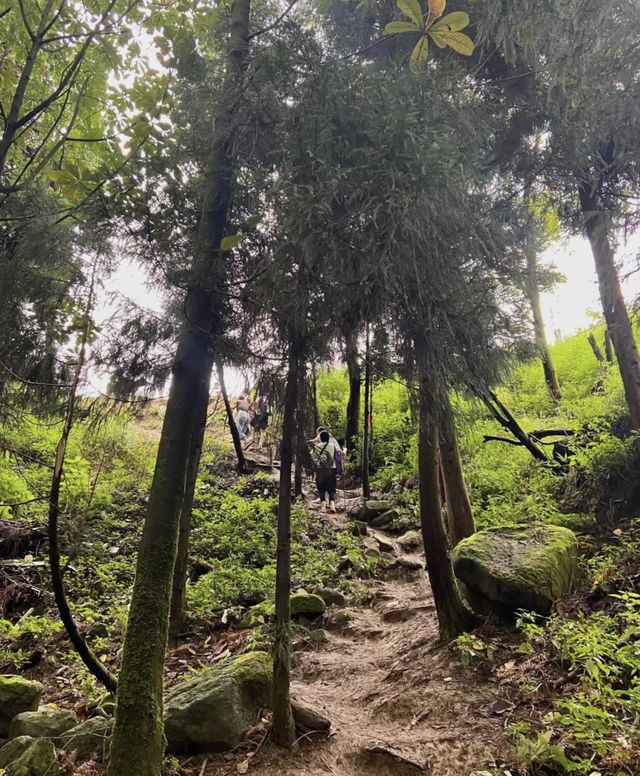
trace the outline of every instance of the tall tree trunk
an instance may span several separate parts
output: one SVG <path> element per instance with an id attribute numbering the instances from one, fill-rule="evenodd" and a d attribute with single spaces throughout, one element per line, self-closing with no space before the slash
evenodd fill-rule
<path id="1" fill-rule="evenodd" d="M 186 604 L 186 585 L 189 551 L 189 540 L 194 497 L 207 421 L 207 416 L 209 400 L 209 381 L 205 381 L 201 386 L 198 411 L 194 418 L 195 424 L 191 437 L 185 484 L 185 489 L 180 513 L 179 530 L 176 559 L 173 577 L 173 584 L 170 613 L 169 639 L 171 644 L 176 644 L 184 626 L 184 619 Z"/>
<path id="2" fill-rule="evenodd" d="M 238 472 L 244 475 L 247 471 L 246 462 L 238 429 L 233 414 L 228 395 L 224 378 L 224 372 L 222 362 L 216 358 L 216 374 L 226 413 L 230 431 L 238 464 Z"/>
<path id="3" fill-rule="evenodd" d="M 110 753 L 108 776 L 157 776 L 161 773 L 165 747 L 163 723 L 163 671 L 168 632 L 170 602 L 177 545 L 179 514 L 183 496 L 191 436 L 199 404 L 200 387 L 210 374 L 209 346 L 211 333 L 219 324 L 216 295 L 198 286 L 188 292 L 185 304 L 185 317 L 172 367 L 172 380 L 157 455 L 147 512 L 140 544 L 118 688 L 115 724 Z M 233 166 L 232 138 L 235 107 L 241 90 L 248 45 L 250 0 L 234 0 L 231 10 L 230 42 L 223 104 L 214 133 L 199 228 L 199 241 L 193 275 L 198 281 L 205 277 L 214 287 L 223 282 L 224 264 L 219 250 L 226 226 Z"/>
<path id="4" fill-rule="evenodd" d="M 465 606 L 461 598 L 453 572 L 443 523 L 438 478 L 438 432 L 437 421 L 433 414 L 433 400 L 428 381 L 423 374 L 420 381 L 420 403 L 418 451 L 420 509 L 422 532 L 428 573 L 438 617 L 440 637 L 442 641 L 449 641 L 472 627 L 477 619 Z"/>
<path id="5" fill-rule="evenodd" d="M 551 357 L 542 313 L 540 291 L 538 276 L 538 263 L 535 248 L 528 246 L 527 251 L 527 291 L 532 312 L 536 345 L 539 356 L 542 362 L 545 379 L 549 392 L 554 401 L 561 401 L 561 392 L 555 367 Z"/>
<path id="6" fill-rule="evenodd" d="M 356 332 L 348 332 L 345 336 L 345 359 L 347 366 L 349 382 L 349 395 L 346 413 L 346 426 L 345 443 L 348 453 L 354 453 L 358 436 L 361 406 L 360 398 L 362 383 L 361 367 L 358 358 Z"/>
<path id="7" fill-rule="evenodd" d="M 320 425 L 320 420 L 317 397 L 317 373 L 314 359 L 311 366 L 312 392 L 312 401 L 313 423 L 314 432 Z"/>
<path id="8" fill-rule="evenodd" d="M 369 324 L 367 323 L 366 328 L 365 373 L 364 402 L 363 431 L 362 460 L 362 489 L 364 498 L 370 498 L 369 464 L 370 444 L 370 416 L 371 376 L 370 353 L 370 339 Z"/>
<path id="9" fill-rule="evenodd" d="M 291 488 L 295 430 L 301 367 L 301 349 L 298 341 L 291 340 L 283 415 L 278 514 L 277 541 L 276 592 L 275 598 L 276 620 L 273 666 L 273 717 L 272 738 L 277 745 L 288 747 L 294 743 L 294 729 L 290 699 L 290 573 L 291 551 Z"/>
<path id="10" fill-rule="evenodd" d="M 599 345 L 593 333 L 590 333 L 587 338 L 596 359 L 600 364 L 604 364 L 605 358 Z"/>
<path id="11" fill-rule="evenodd" d="M 454 416 L 448 395 L 441 414 L 440 431 L 440 461 L 443 477 L 447 510 L 450 546 L 455 547 L 461 540 L 470 536 L 475 532 L 475 527 L 472 510 L 464 478 L 459 451 Z"/>
<path id="12" fill-rule="evenodd" d="M 634 337 L 632 326 L 625 303 L 615 262 L 614 252 L 610 238 L 611 227 L 606 214 L 592 189 L 590 178 L 585 178 L 579 182 L 578 190 L 585 227 L 594 258 L 599 284 L 600 297 L 606 322 L 617 358 L 633 428 L 640 429 L 640 356 Z"/>
<path id="13" fill-rule="evenodd" d="M 296 428 L 295 443 L 295 469 L 294 494 L 297 498 L 303 495 L 303 476 L 307 453 L 307 444 L 305 430 L 307 405 L 306 398 L 307 394 L 306 387 L 306 370 L 304 364 L 299 370 L 299 381 L 297 399 Z"/>

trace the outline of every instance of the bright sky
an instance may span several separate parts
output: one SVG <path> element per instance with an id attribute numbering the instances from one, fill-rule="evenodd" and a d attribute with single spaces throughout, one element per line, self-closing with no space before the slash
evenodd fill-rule
<path id="1" fill-rule="evenodd" d="M 542 260 L 553 265 L 566 277 L 567 282 L 558 286 L 553 293 L 543 294 L 542 304 L 549 340 L 553 341 L 556 330 L 560 330 L 563 337 L 569 336 L 593 324 L 593 318 L 590 313 L 601 315 L 601 307 L 593 258 L 588 241 L 580 237 L 574 237 L 555 245 L 543 255 Z M 640 273 L 632 271 L 636 268 L 636 258 L 640 252 L 640 233 L 636 233 L 626 244 L 621 244 L 617 254 L 621 265 L 621 277 L 624 278 L 623 289 L 628 303 L 632 303 L 640 294 Z"/>
<path id="2" fill-rule="evenodd" d="M 600 316 L 601 310 L 593 259 L 588 242 L 579 236 L 555 244 L 541 257 L 545 263 L 551 263 L 566 277 L 567 282 L 558 286 L 554 292 L 544 294 L 542 299 L 543 309 L 549 340 L 553 341 L 558 330 L 564 338 L 593 324 L 593 313 Z M 105 281 L 105 294 L 98 312 L 98 319 L 104 321 L 112 315 L 116 307 L 118 298 L 127 297 L 141 307 L 162 313 L 162 300 L 154 289 L 148 287 L 144 270 L 136 262 L 123 261 L 115 273 Z M 618 254 L 621 264 L 625 295 L 629 304 L 640 296 L 640 272 L 633 272 L 636 266 L 636 258 L 640 253 L 640 232 L 625 245 L 621 245 Z M 228 389 L 233 396 L 242 390 L 242 378 L 236 369 L 227 369 L 224 374 Z M 90 385 L 87 392 L 107 391 L 108 375 L 89 374 Z"/>

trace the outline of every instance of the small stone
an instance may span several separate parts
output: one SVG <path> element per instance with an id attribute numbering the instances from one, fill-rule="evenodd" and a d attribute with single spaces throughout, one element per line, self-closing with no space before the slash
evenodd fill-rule
<path id="1" fill-rule="evenodd" d="M 388 528 L 392 526 L 393 522 L 397 520 L 399 516 L 398 510 L 391 509 L 380 515 L 375 517 L 370 520 L 370 525 L 375 528 Z"/>
<path id="2" fill-rule="evenodd" d="M 326 621 L 327 627 L 338 629 L 342 629 L 348 627 L 353 622 L 353 613 L 349 610 L 344 609 L 335 611 L 329 614 Z"/>
<path id="3" fill-rule="evenodd" d="M 0 750 L 0 768 L 6 768 L 6 766 L 18 759 L 18 758 L 37 740 L 29 736 L 20 736 L 6 743 Z"/>
<path id="4" fill-rule="evenodd" d="M 314 592 L 324 601 L 327 606 L 333 606 L 344 607 L 346 604 L 346 598 L 342 592 L 329 588 L 320 588 Z"/>
<path id="5" fill-rule="evenodd" d="M 9 731 L 9 739 L 27 735 L 36 738 L 56 738 L 78 724 L 77 716 L 71 711 L 54 707 L 45 707 L 35 711 L 30 711 L 19 714 L 12 720 Z"/>
<path id="6" fill-rule="evenodd" d="M 28 680 L 20 676 L 12 675 L 0 676 L 0 739 L 8 736 L 11 720 L 17 715 L 23 712 L 37 710 L 43 688 L 40 683 Z"/>
<path id="7" fill-rule="evenodd" d="M 407 607 L 396 607 L 385 610 L 382 614 L 383 621 L 389 623 L 400 623 L 405 622 L 412 618 L 416 615 L 416 611 Z"/>
<path id="8" fill-rule="evenodd" d="M 314 732 L 329 732 L 331 727 L 331 721 L 319 712 L 304 705 L 292 698 L 291 701 L 291 708 L 294 721 L 297 732 L 302 735 Z"/>
<path id="9" fill-rule="evenodd" d="M 367 522 L 355 519 L 347 524 L 346 528 L 351 535 L 359 537 L 366 536 L 368 532 Z"/>
<path id="10" fill-rule="evenodd" d="M 373 539 L 377 545 L 377 546 L 382 553 L 388 553 L 393 554 L 396 552 L 396 548 L 393 542 L 385 537 L 385 536 L 376 531 L 371 533 L 372 540 Z"/>
<path id="11" fill-rule="evenodd" d="M 360 520 L 370 523 L 375 518 L 383 514 L 389 512 L 392 508 L 390 501 L 378 500 L 367 500 L 365 503 L 360 512 Z"/>
<path id="12" fill-rule="evenodd" d="M 321 645 L 327 643 L 329 639 L 327 632 L 323 629 L 314 629 L 309 634 L 309 638 L 311 642 L 315 645 Z"/>
<path id="13" fill-rule="evenodd" d="M 415 531 L 409 531 L 397 539 L 401 548 L 406 552 L 411 552 L 419 550 L 422 548 L 422 538 L 419 532 Z"/>
<path id="14" fill-rule="evenodd" d="M 59 738 L 59 745 L 63 750 L 74 752 L 82 759 L 90 757 L 94 752 L 107 753 L 113 726 L 113 721 L 104 717 L 93 717 L 63 733 Z"/>
<path id="15" fill-rule="evenodd" d="M 424 561 L 415 558 L 404 556 L 399 556 L 395 562 L 397 567 L 403 568 L 412 571 L 424 570 L 425 566 Z"/>
<path id="16" fill-rule="evenodd" d="M 59 776 L 60 770 L 56 750 L 53 742 L 45 738 L 41 738 L 33 742 L 20 757 L 11 764 L 10 771 L 10 776 Z"/>
<path id="17" fill-rule="evenodd" d="M 87 636 L 94 638 L 106 638 L 108 635 L 108 630 L 105 624 L 100 622 L 96 622 L 91 624 L 87 630 Z"/>

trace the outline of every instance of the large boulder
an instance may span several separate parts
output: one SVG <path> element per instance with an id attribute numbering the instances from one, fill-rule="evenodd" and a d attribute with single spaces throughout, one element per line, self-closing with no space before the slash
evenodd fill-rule
<path id="1" fill-rule="evenodd" d="M 246 730 L 256 723 L 261 709 L 271 704 L 272 668 L 271 659 L 266 652 L 251 652 L 239 657 L 222 661 L 205 672 L 178 685 L 168 695 L 165 706 L 165 733 L 169 750 L 176 753 L 187 752 L 218 752 L 232 749 L 240 743 Z"/>
<path id="2" fill-rule="evenodd" d="M 452 554 L 454 570 L 472 607 L 480 613 L 499 612 L 513 612 L 518 609 L 530 610 L 548 615 L 554 601 L 571 592 L 576 578 L 578 565 L 577 538 L 569 529 L 551 525 L 535 525 L 496 528 L 479 532 L 459 543 Z"/>
<path id="3" fill-rule="evenodd" d="M 15 716 L 23 712 L 37 710 L 43 690 L 41 683 L 27 680 L 20 676 L 10 675 L 0 676 L 0 738 L 7 738 L 11 721 Z"/>
<path id="4" fill-rule="evenodd" d="M 58 738 L 58 743 L 61 748 L 69 752 L 74 752 L 82 759 L 88 758 L 95 752 L 106 753 L 109 747 L 113 724 L 111 719 L 102 716 L 98 716 L 89 719 L 65 732 Z"/>
<path id="5" fill-rule="evenodd" d="M 34 738 L 49 738 L 54 739 L 78 724 L 78 719 L 72 711 L 51 706 L 42 708 L 36 711 L 30 711 L 19 714 L 12 720 L 9 730 L 9 738 L 13 739 L 20 736 L 30 736 Z"/>
<path id="6" fill-rule="evenodd" d="M 60 772 L 56 749 L 52 741 L 43 738 L 34 741 L 18 758 L 11 763 L 7 770 L 7 776 L 57 776 Z"/>

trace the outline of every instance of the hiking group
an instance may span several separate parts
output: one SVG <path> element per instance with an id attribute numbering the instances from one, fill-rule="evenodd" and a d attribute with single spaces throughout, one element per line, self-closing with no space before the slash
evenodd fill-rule
<path id="1" fill-rule="evenodd" d="M 246 441 L 248 446 L 255 441 L 256 433 L 258 436 L 258 449 L 263 446 L 270 413 L 266 400 L 263 396 L 259 396 L 256 400 L 251 400 L 248 392 L 239 396 L 234 407 L 236 413 L 235 421 L 241 441 Z"/>

